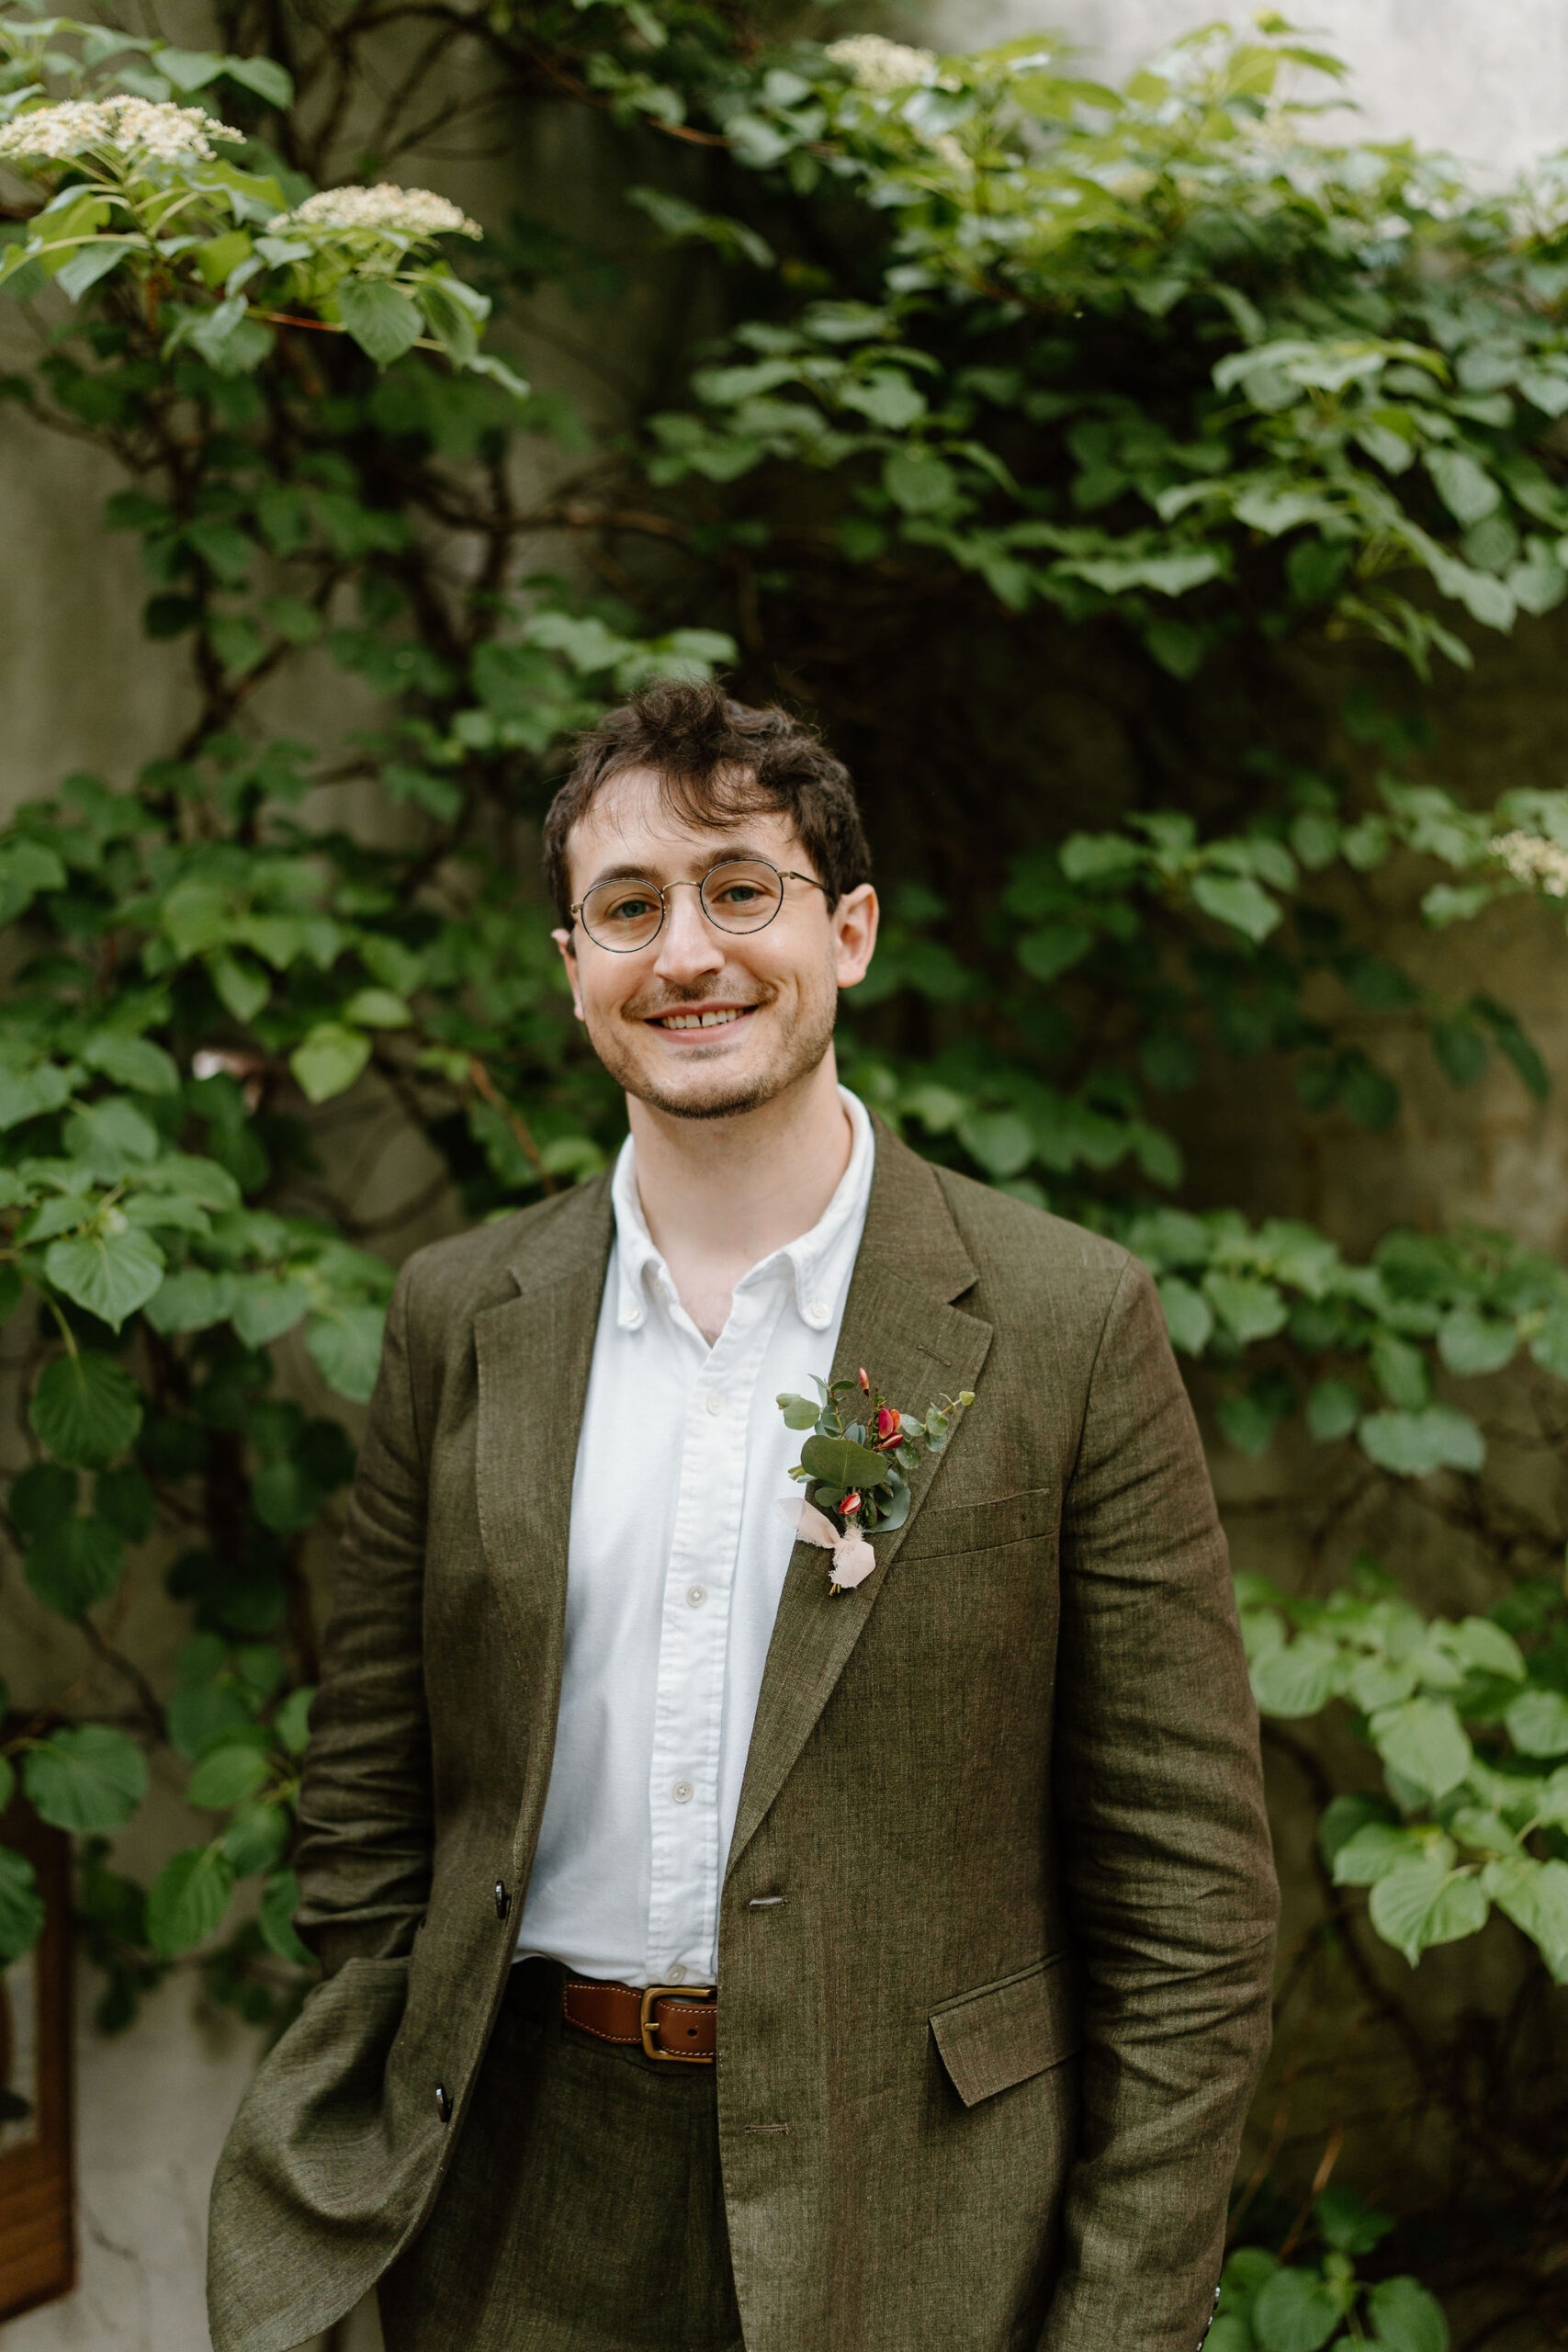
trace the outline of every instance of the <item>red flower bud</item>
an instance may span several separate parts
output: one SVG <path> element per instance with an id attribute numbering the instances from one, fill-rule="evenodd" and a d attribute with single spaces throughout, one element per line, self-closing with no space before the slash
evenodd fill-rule
<path id="1" fill-rule="evenodd" d="M 862 1504 L 862 1498 L 858 1492 L 852 1492 L 844 1498 L 840 1507 L 841 1515 L 848 1519 L 859 1513 Z"/>
<path id="2" fill-rule="evenodd" d="M 877 1408 L 874 1417 L 874 1427 L 877 1442 L 881 1444 L 892 1440 L 897 1440 L 900 1433 L 900 1415 L 896 1409 L 885 1406 Z"/>
<path id="3" fill-rule="evenodd" d="M 868 1396 L 871 1392 L 871 1385 L 867 1373 L 863 1366 L 859 1369 L 858 1376 L 859 1384 Z"/>

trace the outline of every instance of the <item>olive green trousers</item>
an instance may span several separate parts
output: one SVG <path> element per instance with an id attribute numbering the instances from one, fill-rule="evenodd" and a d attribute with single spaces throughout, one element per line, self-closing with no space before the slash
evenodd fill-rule
<path id="1" fill-rule="evenodd" d="M 534 1960 L 514 1967 L 459 2144 L 428 2224 L 378 2285 L 386 2352 L 744 2352 L 731 2271 L 719 2164 L 714 2068 L 648 2059 L 640 2051 L 601 2042 L 563 2024 L 561 1967 Z"/>

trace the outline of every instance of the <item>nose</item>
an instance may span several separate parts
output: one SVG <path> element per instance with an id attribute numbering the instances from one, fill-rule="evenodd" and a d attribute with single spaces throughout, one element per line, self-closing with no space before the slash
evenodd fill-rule
<path id="1" fill-rule="evenodd" d="M 727 957 L 724 943 L 703 911 L 695 887 L 673 886 L 666 891 L 666 913 L 660 937 L 656 970 L 659 977 L 675 986 L 684 986 L 723 968 Z"/>

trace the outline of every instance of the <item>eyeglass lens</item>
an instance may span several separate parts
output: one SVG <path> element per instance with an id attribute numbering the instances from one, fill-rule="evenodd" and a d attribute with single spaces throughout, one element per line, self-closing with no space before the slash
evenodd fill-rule
<path id="1" fill-rule="evenodd" d="M 664 899 L 656 886 L 629 877 L 596 884 L 586 895 L 580 909 L 582 924 L 592 940 L 612 951 L 631 952 L 648 944 L 658 934 L 665 913 Z M 783 881 L 777 871 L 762 861 L 730 862 L 712 869 L 700 883 L 700 898 L 705 913 L 717 928 L 734 933 L 745 933 L 762 929 L 777 913 L 783 899 Z"/>

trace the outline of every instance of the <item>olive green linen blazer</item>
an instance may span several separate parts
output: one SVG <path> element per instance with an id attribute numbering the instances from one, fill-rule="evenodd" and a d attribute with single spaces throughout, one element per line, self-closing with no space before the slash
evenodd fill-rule
<path id="1" fill-rule="evenodd" d="M 921 1160 L 879 1124 L 873 1192 L 835 1361 L 914 1408 L 967 1387 L 976 1397 L 945 1454 L 920 1465 L 903 1528 L 875 1541 L 878 1567 L 859 1589 L 830 1601 L 823 1552 L 796 1544 L 777 1613 L 722 1893 L 716 2092 L 732 2265 L 750 2352 L 1193 2352 L 1210 2311 L 1241 2122 L 1266 2045 L 1276 1898 L 1251 1702 L 1211 1486 L 1152 1283 L 1122 1248 Z M 439 2193 L 502 1998 L 547 1792 L 561 1673 L 570 1487 L 613 1220 L 606 1179 L 414 1255 L 399 1278 L 353 1504 L 303 1778 L 300 1927 L 325 1974 L 245 2094 L 212 2196 L 209 2303 L 215 2352 L 284 2352 L 344 2313 L 417 2233 Z"/>

